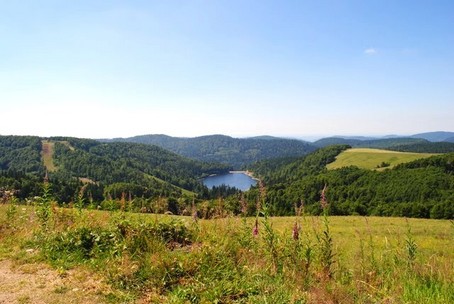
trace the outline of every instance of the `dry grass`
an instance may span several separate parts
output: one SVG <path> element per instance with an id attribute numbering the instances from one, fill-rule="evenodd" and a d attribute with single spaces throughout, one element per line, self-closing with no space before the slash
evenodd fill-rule
<path id="1" fill-rule="evenodd" d="M 81 268 L 72 270 L 67 272 L 60 272 L 42 263 L 22 263 L 9 260 L 2 260 L 0 263 L 0 303 L 88 303 L 104 303 L 102 293 L 108 290 L 108 286 L 104 284 L 102 278 L 95 274 Z"/>

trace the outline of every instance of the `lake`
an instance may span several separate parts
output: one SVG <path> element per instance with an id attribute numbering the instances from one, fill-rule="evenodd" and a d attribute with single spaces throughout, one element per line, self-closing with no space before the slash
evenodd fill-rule
<path id="1" fill-rule="evenodd" d="M 219 186 L 224 185 L 236 188 L 243 191 L 249 190 L 253 186 L 255 186 L 258 182 L 243 172 L 239 172 L 231 172 L 227 174 L 218 175 L 212 176 L 206 177 L 208 178 L 203 179 L 203 184 L 210 189 L 214 186 Z"/>

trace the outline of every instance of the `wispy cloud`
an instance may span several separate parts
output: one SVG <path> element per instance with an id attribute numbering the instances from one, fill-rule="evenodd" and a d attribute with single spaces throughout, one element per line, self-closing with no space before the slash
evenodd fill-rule
<path id="1" fill-rule="evenodd" d="M 378 53 L 378 50 L 374 48 L 368 48 L 364 50 L 364 54 L 369 55 L 374 55 Z"/>

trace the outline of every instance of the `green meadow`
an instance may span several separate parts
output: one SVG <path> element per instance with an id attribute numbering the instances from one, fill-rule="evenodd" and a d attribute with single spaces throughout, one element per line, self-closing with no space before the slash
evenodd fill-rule
<path id="1" fill-rule="evenodd" d="M 425 158 L 435 155 L 436 154 L 424 153 L 417 153 L 401 152 L 377 149 L 365 148 L 353 148 L 342 152 L 337 156 L 335 161 L 327 165 L 327 169 L 336 169 L 351 166 L 355 166 L 366 169 L 377 169 L 381 170 L 385 168 L 391 168 L 399 164 L 413 161 L 418 159 Z"/>
<path id="2" fill-rule="evenodd" d="M 18 265 L 50 265 L 62 276 L 82 272 L 86 281 L 97 277 L 97 302 L 104 303 L 450 303 L 454 302 L 454 225 L 452 221 L 440 220 L 373 217 L 355 217 L 308 216 L 286 217 L 268 217 L 265 205 L 258 217 L 225 217 L 207 220 L 171 215 L 137 214 L 121 211 L 102 211 L 73 208 L 59 208 L 44 199 L 31 206 L 8 204 L 0 205 L 0 260 L 11 260 Z M 66 285 L 54 290 L 61 296 L 71 296 L 72 286 Z"/>

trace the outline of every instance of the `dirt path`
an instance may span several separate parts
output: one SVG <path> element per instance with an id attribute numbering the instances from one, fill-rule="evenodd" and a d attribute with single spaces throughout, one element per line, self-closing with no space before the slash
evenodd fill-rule
<path id="1" fill-rule="evenodd" d="M 106 292 L 106 286 L 87 272 L 80 270 L 72 270 L 60 273 L 43 264 L 27 264 L 17 265 L 13 262 L 9 260 L 2 260 L 0 263 L 0 304 L 12 304 L 16 303 L 21 304 L 29 303 L 38 304 L 63 303 L 67 304 L 72 303 L 104 303 L 103 297 L 100 292 Z"/>

